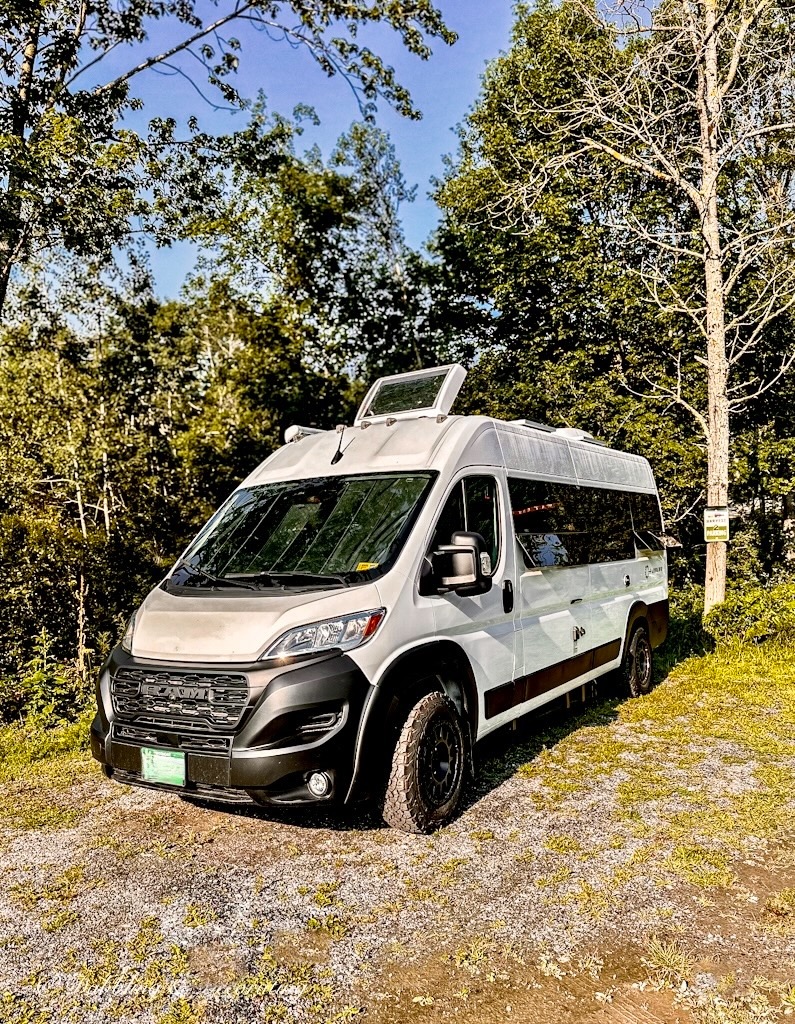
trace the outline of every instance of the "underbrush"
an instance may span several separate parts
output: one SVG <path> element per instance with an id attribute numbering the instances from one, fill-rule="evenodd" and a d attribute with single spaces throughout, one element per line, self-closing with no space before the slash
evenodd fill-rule
<path id="1" fill-rule="evenodd" d="M 788 645 L 795 644 L 795 581 L 766 587 L 759 586 L 728 590 L 726 600 L 703 617 L 704 589 L 695 585 L 672 589 L 670 596 L 670 619 L 668 637 L 658 656 L 658 664 L 662 676 L 667 674 L 673 667 L 687 658 L 706 654 L 721 646 L 741 644 L 757 645 L 767 643 Z"/>
<path id="2" fill-rule="evenodd" d="M 5 787 L 0 799 L 0 821 L 17 825 L 28 821 L 30 828 L 39 822 L 61 817 L 55 804 L 48 804 L 52 793 L 68 787 L 87 765 L 89 727 L 93 713 L 88 675 L 58 661 L 52 654 L 52 640 L 44 629 L 37 638 L 33 656 L 22 674 L 12 677 L 0 678 L 0 782 Z M 25 787 L 25 796 L 18 787 Z"/>

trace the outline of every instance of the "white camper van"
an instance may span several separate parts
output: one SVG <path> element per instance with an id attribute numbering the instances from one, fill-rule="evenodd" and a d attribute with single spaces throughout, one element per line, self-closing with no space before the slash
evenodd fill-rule
<path id="1" fill-rule="evenodd" d="M 92 751 L 110 778 L 201 799 L 286 804 L 349 802 L 367 797 L 381 800 L 386 822 L 408 831 L 429 831 L 454 815 L 475 741 L 525 713 L 606 673 L 621 670 L 632 695 L 648 692 L 652 678 L 652 650 L 666 637 L 668 614 L 666 557 L 656 483 L 646 459 L 604 447 L 582 432 L 532 423 L 448 414 L 466 373 L 458 364 L 380 379 L 367 394 L 353 425 L 329 431 L 289 427 L 285 443 L 250 475 L 209 521 L 165 579 L 144 600 L 100 676 Z"/>

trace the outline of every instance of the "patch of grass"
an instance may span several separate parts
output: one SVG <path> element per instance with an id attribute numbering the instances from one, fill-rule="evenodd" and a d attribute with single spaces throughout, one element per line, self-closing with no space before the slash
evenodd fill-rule
<path id="1" fill-rule="evenodd" d="M 193 1002 L 181 997 L 171 1003 L 167 1010 L 156 1018 L 157 1024 L 197 1024 L 205 1018 L 204 1003 Z"/>
<path id="2" fill-rule="evenodd" d="M 78 915 L 75 911 L 69 908 L 63 908 L 44 915 L 41 922 L 43 930 L 48 933 L 53 933 L 69 926 L 75 923 L 79 920 Z"/>
<path id="3" fill-rule="evenodd" d="M 160 930 L 160 922 L 155 916 L 144 916 L 139 923 L 138 931 L 135 937 L 127 943 L 126 950 L 134 963 L 143 963 L 154 953 L 163 941 L 163 936 Z"/>
<path id="4" fill-rule="evenodd" d="M 566 865 L 562 865 L 553 872 L 549 874 L 536 877 L 535 884 L 541 888 L 547 888 L 567 882 L 570 878 L 572 874 L 571 868 Z"/>
<path id="5" fill-rule="evenodd" d="M 516 773 L 534 784 L 527 795 L 540 812 L 572 806 L 579 795 L 587 793 L 597 779 L 611 782 L 616 797 L 615 820 L 623 826 L 621 830 L 645 843 L 612 878 L 613 885 L 631 880 L 631 872 L 652 871 L 662 884 L 660 867 L 705 890 L 732 885 L 731 861 L 741 855 L 747 839 L 773 839 L 791 824 L 795 792 L 795 666 L 790 651 L 778 645 L 723 645 L 711 653 L 684 661 L 646 697 L 618 705 L 613 722 L 589 717 L 585 726 L 560 737 L 553 747 L 543 749 Z M 586 885 L 567 892 L 562 898 L 579 900 L 596 915 L 603 900 L 598 890 Z M 543 845 L 551 851 L 565 853 L 566 842 L 553 836 Z M 611 849 L 622 849 L 627 842 L 621 834 L 610 841 Z M 538 884 L 549 885 L 549 876 L 542 876 Z"/>
<path id="6" fill-rule="evenodd" d="M 21 723 L 0 726 L 0 827 L 18 831 L 71 827 L 91 809 L 87 802 L 72 802 L 68 791 L 78 782 L 87 777 L 97 767 L 86 750 L 91 713 L 86 711 L 76 722 L 45 729 Z"/>
<path id="7" fill-rule="evenodd" d="M 667 859 L 666 864 L 670 869 L 693 884 L 703 887 L 727 887 L 732 884 L 734 877 L 728 866 L 727 854 L 697 846 L 677 846 Z"/>
<path id="8" fill-rule="evenodd" d="M 480 973 L 480 971 L 488 961 L 491 955 L 496 950 L 496 945 L 493 941 L 481 936 L 476 936 L 465 946 L 457 950 L 450 959 L 456 966 L 465 970 L 474 975 Z"/>
<path id="9" fill-rule="evenodd" d="M 322 882 L 318 884 L 312 898 L 315 905 L 321 908 L 325 908 L 337 905 L 339 901 L 335 898 L 340 886 L 339 881 L 331 881 L 329 882 Z"/>
<path id="10" fill-rule="evenodd" d="M 83 961 L 78 960 L 76 954 L 73 950 L 66 958 L 65 965 L 66 970 L 76 975 L 81 988 L 89 989 L 107 985 L 119 970 L 122 944 L 115 940 L 96 940 L 90 944 L 90 957 Z"/>
<path id="11" fill-rule="evenodd" d="M 779 892 L 769 896 L 764 905 L 763 913 L 765 922 L 777 931 L 788 933 L 795 931 L 795 888 L 785 888 Z"/>
<path id="12" fill-rule="evenodd" d="M 211 908 L 202 906 L 198 904 L 191 903 L 187 906 L 182 922 L 186 927 L 195 928 L 201 927 L 211 923 L 217 920 L 217 915 Z"/>
<path id="13" fill-rule="evenodd" d="M 28 881 L 15 884 L 9 891 L 10 898 L 27 910 L 33 910 L 42 903 L 65 904 L 70 902 L 94 883 L 85 883 L 85 873 L 82 865 L 74 865 L 53 876 L 42 885 L 37 887 Z M 51 906 L 48 917 L 57 914 L 57 909 Z"/>
<path id="14" fill-rule="evenodd" d="M 333 914 L 329 914 L 322 918 L 310 917 L 307 922 L 307 930 L 311 932 L 318 932 L 326 934 L 335 939 L 343 939 L 349 932 L 349 928 L 346 922 L 340 916 Z"/>
<path id="15" fill-rule="evenodd" d="M 552 835 L 545 839 L 543 845 L 545 849 L 557 853 L 563 854 L 579 852 L 582 849 L 580 843 L 572 837 L 564 835 Z"/>
<path id="16" fill-rule="evenodd" d="M 677 985 L 688 978 L 693 970 L 693 963 L 692 959 L 680 944 L 674 941 L 665 942 L 654 936 L 650 941 L 646 955 L 641 958 L 643 963 L 649 970 L 655 980 L 671 986 Z"/>
<path id="17" fill-rule="evenodd" d="M 235 994 L 242 1001 L 251 1003 L 252 1017 L 261 1022 L 288 1021 L 295 1020 L 296 1000 L 300 1000 L 301 1009 L 307 1012 L 312 1019 L 331 1021 L 347 1021 L 358 1015 L 361 1009 L 352 1005 L 334 1006 L 334 990 L 324 979 L 321 970 L 307 964 L 290 964 L 277 961 L 270 947 L 265 947 L 253 971 L 236 985 Z"/>

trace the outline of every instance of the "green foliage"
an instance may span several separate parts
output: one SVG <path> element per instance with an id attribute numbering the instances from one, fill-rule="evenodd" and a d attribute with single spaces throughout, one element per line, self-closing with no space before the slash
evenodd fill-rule
<path id="1" fill-rule="evenodd" d="M 86 683 L 76 671 L 55 660 L 52 654 L 52 642 L 45 628 L 34 639 L 33 654 L 20 679 L 20 687 L 23 697 L 23 707 L 29 722 L 35 727 L 47 726 L 76 719 L 84 707 L 87 695 Z"/>
<path id="2" fill-rule="evenodd" d="M 582 81 L 602 81 L 625 60 L 584 6 L 540 0 L 517 6 L 511 48 L 489 65 L 478 102 L 459 130 L 460 148 L 436 194 L 445 216 L 434 244 L 459 292 L 488 310 L 488 318 L 467 320 L 481 352 L 462 393 L 461 411 L 580 427 L 610 444 L 648 457 L 658 478 L 666 523 L 685 545 L 672 561 L 673 578 L 684 587 L 703 577 L 705 551 L 701 522 L 707 459 L 699 426 L 674 396 L 684 392 L 696 408 L 705 408 L 702 338 L 691 319 L 654 301 L 652 267 L 661 270 L 654 236 L 685 237 L 699 225 L 686 206 L 650 178 L 641 185 L 632 172 L 571 139 L 584 125 L 567 117 L 567 105 L 580 103 Z M 795 509 L 791 409 L 795 385 L 791 376 L 737 412 L 733 418 L 732 501 L 740 512 L 730 553 L 730 576 L 747 585 L 769 580 L 794 542 L 785 525 Z M 768 328 L 754 357 L 745 356 L 750 378 L 763 380 L 795 336 L 792 322 L 785 316 Z M 662 269 L 683 296 L 698 295 L 698 261 L 681 252 Z M 549 168 L 532 210 L 523 201 L 531 168 Z M 740 288 L 732 312 L 753 301 Z M 580 154 L 554 167 L 567 145 Z M 647 236 L 627 229 L 629 222 L 648 227 Z M 738 178 L 750 168 L 733 167 Z"/>
<path id="3" fill-rule="evenodd" d="M 704 618 L 704 629 L 719 643 L 725 644 L 736 641 L 745 643 L 772 640 L 787 644 L 795 642 L 795 583 L 791 582 L 768 587 L 755 587 L 742 590 L 731 590 L 723 603 L 715 608 Z"/>
<path id="4" fill-rule="evenodd" d="M 292 302 L 277 294 L 254 310 L 225 279 L 204 283 L 197 282 L 186 302 L 157 303 L 143 282 L 132 282 L 123 293 L 86 287 L 74 291 L 68 327 L 34 290 L 15 307 L 16 322 L 0 332 L 0 448 L 7 486 L 0 497 L 0 568 L 5 583 L 0 596 L 0 721 L 28 716 L 45 723 L 68 717 L 135 606 L 159 579 L 209 515 L 245 475 L 281 443 L 285 427 L 294 422 L 329 427 L 351 418 L 357 395 L 348 378 L 313 368 L 305 357 L 306 335 Z"/>
<path id="5" fill-rule="evenodd" d="M 259 103 L 245 132 L 240 133 L 230 157 L 233 167 L 232 186 L 211 213 L 190 217 L 186 232 L 205 246 L 205 264 L 216 274 L 228 279 L 253 308 L 263 309 L 262 295 L 280 295 L 284 314 L 292 319 L 294 334 L 298 325 L 305 353 L 314 364 L 338 372 L 344 369 L 369 380 L 377 376 L 471 355 L 463 330 L 466 304 L 447 280 L 446 268 L 407 247 L 400 222 L 401 207 L 415 195 L 403 178 L 392 144 L 383 132 L 368 124 L 355 124 L 341 139 L 327 164 L 314 149 L 299 157 L 295 148 L 302 131 L 301 120 L 269 119 Z M 262 160 L 260 154 L 278 134 L 279 161 Z"/>
<path id="6" fill-rule="evenodd" d="M 44 250 L 63 249 L 86 256 L 110 255 L 114 246 L 127 240 L 137 217 L 165 243 L 173 234 L 179 216 L 200 211 L 221 193 L 231 141 L 201 132 L 195 115 L 180 130 L 167 109 L 157 111 L 147 130 L 138 132 L 129 127 L 129 114 L 144 106 L 134 91 L 139 76 L 163 65 L 189 79 L 210 105 L 240 108 L 249 104 L 233 85 L 244 49 L 258 53 L 266 39 L 279 39 L 303 48 L 328 76 L 342 75 L 355 90 L 364 113 L 371 116 L 376 98 L 383 97 L 405 116 L 419 117 L 407 91 L 397 80 L 393 69 L 357 39 L 359 25 L 374 24 L 391 28 L 409 51 L 424 59 L 430 56 L 430 40 L 456 41 L 430 0 L 369 0 L 268 3 L 262 0 L 214 5 L 208 17 L 196 0 L 157 3 L 131 0 L 120 7 L 112 0 L 74 6 L 66 0 L 22 0 L 0 3 L 3 27 L 0 49 L 3 77 L 0 92 L 0 313 L 12 269 Z M 229 32 L 237 26 L 240 39 Z"/>

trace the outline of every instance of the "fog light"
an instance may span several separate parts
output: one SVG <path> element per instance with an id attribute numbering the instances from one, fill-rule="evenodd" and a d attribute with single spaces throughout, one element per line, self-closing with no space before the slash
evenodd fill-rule
<path id="1" fill-rule="evenodd" d="M 330 777 L 325 772 L 315 772 L 310 775 L 307 783 L 310 793 L 314 796 L 319 798 L 328 795 L 332 785 Z"/>

